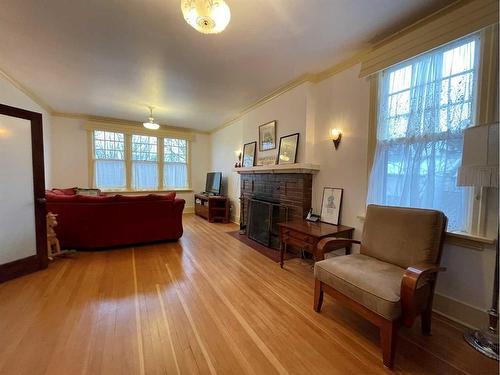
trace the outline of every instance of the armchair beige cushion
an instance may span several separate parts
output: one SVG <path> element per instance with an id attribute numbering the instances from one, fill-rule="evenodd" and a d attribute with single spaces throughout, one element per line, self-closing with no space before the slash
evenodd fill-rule
<path id="1" fill-rule="evenodd" d="M 406 268 L 423 262 L 432 264 L 437 263 L 440 246 L 443 223 L 446 219 L 442 212 L 433 210 L 369 205 L 367 209 L 361 244 L 360 253 L 369 256 Z"/>
<path id="2" fill-rule="evenodd" d="M 393 320 L 399 317 L 401 313 L 400 294 L 401 282 L 405 269 L 395 265 L 390 264 L 362 254 L 351 254 L 353 255 L 335 257 L 322 261 L 316 263 L 314 269 L 315 278 L 328 285 L 334 288 L 343 294 L 389 320 Z"/>

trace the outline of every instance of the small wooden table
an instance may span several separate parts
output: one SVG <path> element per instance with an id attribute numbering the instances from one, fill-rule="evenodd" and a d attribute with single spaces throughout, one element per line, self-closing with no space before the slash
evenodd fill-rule
<path id="1" fill-rule="evenodd" d="M 287 245 L 293 245 L 299 247 L 312 254 L 315 261 L 323 260 L 324 256 L 317 257 L 317 245 L 320 240 L 326 237 L 352 238 L 354 228 L 341 225 L 335 225 L 319 222 L 310 222 L 306 220 L 296 220 L 278 224 L 280 228 L 280 265 L 283 269 L 284 259 L 284 255 L 287 249 Z M 345 247 L 346 254 L 350 254 L 351 249 L 351 245 L 339 247 L 340 248 Z"/>

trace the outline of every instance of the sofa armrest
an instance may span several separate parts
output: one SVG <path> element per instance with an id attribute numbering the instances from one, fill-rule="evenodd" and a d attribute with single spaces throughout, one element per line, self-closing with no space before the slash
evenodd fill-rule
<path id="1" fill-rule="evenodd" d="M 327 237 L 319 241 L 317 245 L 317 253 L 316 255 L 318 259 L 323 259 L 325 253 L 331 251 L 353 244 L 360 244 L 361 242 L 357 240 L 352 239 L 342 238 Z"/>
<path id="2" fill-rule="evenodd" d="M 413 323 L 417 314 L 416 298 L 417 290 L 426 283 L 430 281 L 434 281 L 437 273 L 445 271 L 446 269 L 435 264 L 421 263 L 407 268 L 403 276 L 401 284 L 401 304 L 403 316 L 403 321 L 404 325 L 410 327 Z"/>

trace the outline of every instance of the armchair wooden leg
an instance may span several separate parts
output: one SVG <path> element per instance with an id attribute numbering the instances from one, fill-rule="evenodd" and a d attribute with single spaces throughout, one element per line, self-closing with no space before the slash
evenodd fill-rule
<path id="1" fill-rule="evenodd" d="M 316 279 L 315 281 L 314 298 L 314 310 L 319 313 L 321 310 L 321 308 L 323 300 L 323 294 L 322 285 L 321 281 L 320 281 Z"/>
<path id="2" fill-rule="evenodd" d="M 429 306 L 422 312 L 421 317 L 421 330 L 423 335 L 431 335 L 431 328 L 432 308 Z"/>
<path id="3" fill-rule="evenodd" d="M 393 367 L 394 361 L 397 338 L 399 323 L 398 321 L 384 321 L 380 328 L 380 340 L 382 349 L 383 359 L 383 363 L 386 367 L 391 368 Z"/>

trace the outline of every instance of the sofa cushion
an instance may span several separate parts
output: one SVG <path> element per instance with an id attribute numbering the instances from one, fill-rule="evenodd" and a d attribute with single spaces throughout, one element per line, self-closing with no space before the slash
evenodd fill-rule
<path id="1" fill-rule="evenodd" d="M 93 196 L 97 196 L 101 195 L 101 191 L 100 189 L 86 188 L 78 188 L 78 186 L 75 190 L 76 194 L 78 195 Z"/>
<path id="2" fill-rule="evenodd" d="M 171 201 L 175 200 L 176 194 L 175 196 L 175 192 L 171 192 L 173 193 L 161 194 L 136 195 L 124 195 L 118 194 L 114 196 L 115 201 L 131 202 L 136 201 L 145 201 L 166 200 Z"/>
<path id="3" fill-rule="evenodd" d="M 59 195 L 75 195 L 76 193 L 76 188 L 54 188 L 50 190 L 51 193 Z"/>
<path id="4" fill-rule="evenodd" d="M 404 268 L 424 262 L 431 263 L 436 263 L 438 259 L 443 225 L 447 219 L 442 212 L 434 210 L 410 208 L 369 205 L 367 209 L 360 253 L 369 256 L 397 265 Z"/>
<path id="5" fill-rule="evenodd" d="M 395 265 L 381 261 L 365 255 L 359 254 L 351 254 L 353 255 L 340 256 L 331 258 L 315 263 L 314 270 L 315 278 L 328 285 L 355 301 L 387 319 L 392 320 L 396 319 L 401 315 L 400 294 L 401 282 L 405 269 Z"/>

